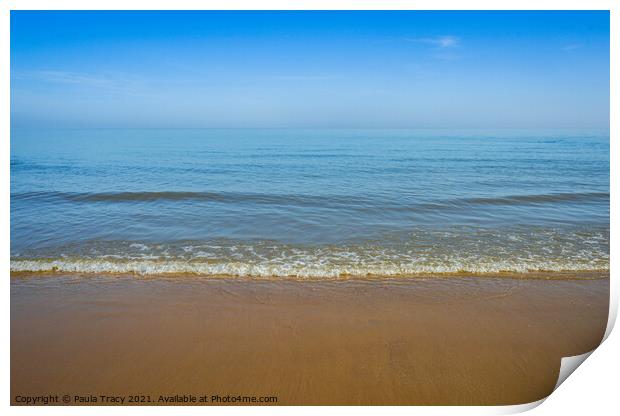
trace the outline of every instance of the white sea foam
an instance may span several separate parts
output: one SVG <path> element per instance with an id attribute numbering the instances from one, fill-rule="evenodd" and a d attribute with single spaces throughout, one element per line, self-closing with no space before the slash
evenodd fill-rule
<path id="1" fill-rule="evenodd" d="M 34 260 L 11 260 L 11 272 L 57 272 L 90 274 L 107 273 L 150 275 L 183 274 L 193 274 L 203 276 L 275 277 L 318 278 L 327 278 L 375 276 L 401 276 L 427 274 L 468 273 L 478 274 L 507 272 L 520 273 L 543 271 L 572 271 L 609 270 L 609 261 L 604 259 L 594 260 L 556 261 L 525 261 L 521 262 L 509 261 L 468 263 L 463 261 L 454 260 L 439 264 L 433 264 L 426 262 L 403 264 L 391 264 L 387 263 L 377 264 L 333 264 L 323 261 L 307 264 L 303 262 L 283 263 L 266 262 L 260 263 L 226 262 L 215 263 L 199 262 L 142 260 L 138 261 L 112 261 L 100 259 L 63 259 L 45 260 L 38 259 Z"/>
<path id="2" fill-rule="evenodd" d="M 226 240 L 154 242 L 92 240 L 74 244 L 54 246 L 16 253 L 11 257 L 11 272 L 119 273 L 147 275 L 176 274 L 192 274 L 204 276 L 283 277 L 312 278 L 337 278 L 351 276 L 393 276 L 450 273 L 486 273 L 513 272 L 609 270 L 609 230 L 568 231 L 543 229 L 533 230 L 511 230 L 475 230 L 477 232 L 420 230 L 407 236 L 390 237 L 377 241 L 361 241 L 354 243 L 334 245 L 313 245 L 289 244 L 272 241 L 246 241 Z"/>

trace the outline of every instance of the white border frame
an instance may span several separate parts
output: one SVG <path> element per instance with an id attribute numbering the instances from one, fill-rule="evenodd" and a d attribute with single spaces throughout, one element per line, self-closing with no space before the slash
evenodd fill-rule
<path id="1" fill-rule="evenodd" d="M 616 114 L 618 107 L 618 76 L 620 72 L 618 47 L 620 39 L 620 2 L 616 0 L 499 0 L 420 0 L 416 1 L 396 0 L 294 0 L 230 0 L 226 2 L 211 0 L 153 0 L 149 1 L 131 0 L 91 0 L 87 2 L 76 0 L 0 0 L 0 138 L 0 205 L 2 212 L 0 216 L 0 265 L 5 282 L 2 286 L 1 319 L 2 332 L 5 336 L 0 344 L 1 364 L 0 386 L 3 394 L 0 401 L 9 415 L 44 414 L 58 415 L 107 414 L 111 409 L 104 407 L 10 407 L 10 198 L 10 10 L 137 10 L 142 9 L 169 10 L 381 10 L 610 10 L 610 114 Z M 618 309 L 617 277 L 615 272 L 617 263 L 615 238 L 618 234 L 618 167 L 620 149 L 614 139 L 618 137 L 619 124 L 612 116 L 610 122 L 610 234 L 611 254 L 610 258 L 611 284 L 610 312 L 604 345 L 596 349 L 585 368 L 579 368 L 576 375 L 570 378 L 552 395 L 553 399 L 534 411 L 538 414 L 546 414 L 581 415 L 585 412 L 601 413 L 617 406 L 616 379 L 620 361 L 616 353 L 620 344 L 617 335 L 607 341 L 615 322 Z M 344 410 L 339 407 L 219 407 L 215 406 L 197 407 L 176 406 L 173 411 L 170 407 L 125 407 L 113 410 L 134 415 L 192 414 L 230 414 L 249 413 L 261 415 L 274 413 L 287 414 L 293 410 L 298 414 L 313 415 L 318 411 L 333 415 Z M 369 414 L 379 411 L 394 414 L 408 414 L 442 415 L 449 414 L 476 415 L 517 413 L 537 407 L 544 400 L 519 406 L 429 407 L 346 407 L 347 411 Z"/>

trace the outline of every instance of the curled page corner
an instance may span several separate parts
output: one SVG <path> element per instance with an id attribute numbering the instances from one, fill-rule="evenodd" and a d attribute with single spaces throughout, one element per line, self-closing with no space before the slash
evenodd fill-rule
<path id="1" fill-rule="evenodd" d="M 586 353 L 579 355 L 567 357 L 563 357 L 561 360 L 561 365 L 559 374 L 557 382 L 554 388 L 554 392 L 584 361 L 592 354 L 593 350 Z"/>
<path id="2" fill-rule="evenodd" d="M 613 292 L 611 292 L 611 297 L 609 309 L 609 313 L 607 325 L 606 330 L 601 343 L 605 341 L 609 336 L 615 325 L 616 320 L 618 313 L 618 306 L 617 297 L 613 297 Z"/>
<path id="3" fill-rule="evenodd" d="M 504 406 L 500 408 L 495 414 L 506 415 L 510 415 L 514 414 L 523 413 L 533 409 L 537 407 L 545 401 L 547 397 L 528 403 L 513 405 Z"/>
<path id="4" fill-rule="evenodd" d="M 525 412 L 535 408 L 542 404 L 573 372 L 595 351 L 593 350 L 580 355 L 565 357 L 561 358 L 561 364 L 558 379 L 551 394 L 539 400 L 533 402 L 517 405 L 507 406 L 498 414 L 513 414 Z"/>

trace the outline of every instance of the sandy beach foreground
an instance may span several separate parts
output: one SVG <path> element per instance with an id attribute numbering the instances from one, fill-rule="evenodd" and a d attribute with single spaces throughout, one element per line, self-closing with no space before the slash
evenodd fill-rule
<path id="1" fill-rule="evenodd" d="M 68 396 L 70 404 L 122 404 L 101 396 L 124 398 L 123 404 L 133 404 L 131 397 L 145 404 L 170 404 L 170 396 L 208 397 L 207 405 L 220 404 L 213 396 L 253 397 L 282 405 L 339 404 L 419 405 L 434 404 L 515 404 L 535 401 L 551 393 L 557 379 L 561 357 L 582 354 L 595 348 L 601 340 L 607 323 L 609 284 L 608 273 L 591 273 L 576 280 L 565 274 L 557 279 L 530 279 L 502 277 L 472 277 L 323 281 L 208 279 L 195 277 L 149 278 L 125 276 L 30 275 L 11 278 L 11 401 L 17 405 L 25 397 L 57 395 L 62 405 Z"/>

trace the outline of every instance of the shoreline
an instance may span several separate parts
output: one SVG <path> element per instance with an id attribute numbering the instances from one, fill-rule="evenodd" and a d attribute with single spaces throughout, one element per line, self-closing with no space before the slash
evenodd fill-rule
<path id="1" fill-rule="evenodd" d="M 320 280 L 160 277 L 60 274 L 11 278 L 11 402 L 17 404 L 15 397 L 53 394 L 127 396 L 228 395 L 277 397 L 280 405 L 322 404 L 501 405 L 528 403 L 549 395 L 556 383 L 561 357 L 582 354 L 598 346 L 604 333 L 608 317 L 609 273 L 594 273 L 590 278 L 536 279 L 499 277 L 407 278 Z M 119 403 L 73 403 L 69 404 L 115 404 Z"/>
<path id="2" fill-rule="evenodd" d="M 120 277 L 133 277 L 143 279 L 175 279 L 173 278 L 253 281 L 286 281 L 311 282 L 334 281 L 356 281 L 416 280 L 472 278 L 499 279 L 550 280 L 586 280 L 609 279 L 610 275 L 610 269 L 593 269 L 587 270 L 537 271 L 518 272 L 512 271 L 478 273 L 480 272 L 449 272 L 384 275 L 373 274 L 363 275 L 317 276 L 255 276 L 224 274 L 211 274 L 207 275 L 198 273 L 159 273 L 153 274 L 118 272 L 109 272 L 105 273 L 95 272 L 37 271 L 10 271 L 10 277 L 14 279 L 35 277 L 48 278 L 67 276 L 81 276 L 86 278 L 99 276 Z"/>

